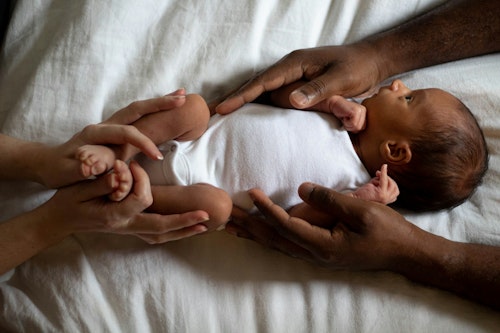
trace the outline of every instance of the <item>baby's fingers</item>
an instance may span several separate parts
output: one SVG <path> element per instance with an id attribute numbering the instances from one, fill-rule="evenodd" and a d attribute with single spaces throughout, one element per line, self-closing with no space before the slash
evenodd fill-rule
<path id="1" fill-rule="evenodd" d="M 381 169 L 380 172 L 380 181 L 381 185 L 379 186 L 387 193 L 389 200 L 388 198 L 388 203 L 391 203 L 396 201 L 400 193 L 397 183 L 389 176 L 388 175 L 388 168 L 387 164 L 384 164 Z"/>
<path id="2" fill-rule="evenodd" d="M 381 168 L 376 174 L 379 179 L 381 186 L 382 186 L 386 187 L 388 183 L 388 179 L 389 179 L 387 172 L 388 168 L 387 164 L 383 164 Z"/>

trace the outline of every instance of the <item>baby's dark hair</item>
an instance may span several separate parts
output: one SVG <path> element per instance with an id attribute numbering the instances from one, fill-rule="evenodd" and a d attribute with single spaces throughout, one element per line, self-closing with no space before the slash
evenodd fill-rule
<path id="1" fill-rule="evenodd" d="M 424 130 L 418 130 L 411 140 L 410 145 L 412 157 L 408 164 L 400 166 L 389 166 L 388 174 L 397 182 L 401 193 L 394 205 L 416 211 L 434 211 L 456 207 L 469 198 L 481 183 L 488 166 L 488 152 L 484 135 L 476 119 L 469 109 L 457 99 L 457 115 L 455 123 L 444 124 L 432 119 L 428 121 Z"/>

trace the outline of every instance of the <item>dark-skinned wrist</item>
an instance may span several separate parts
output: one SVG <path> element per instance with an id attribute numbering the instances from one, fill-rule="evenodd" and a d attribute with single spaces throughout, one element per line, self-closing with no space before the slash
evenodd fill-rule
<path id="1" fill-rule="evenodd" d="M 413 281 L 438 287 L 446 287 L 447 278 L 450 274 L 449 269 L 456 266 L 456 261 L 460 259 L 459 253 L 454 250 L 454 242 L 439 236 L 432 234 L 414 226 L 407 238 L 401 240 L 402 250 L 398 256 L 390 263 L 390 270 L 403 275 Z"/>

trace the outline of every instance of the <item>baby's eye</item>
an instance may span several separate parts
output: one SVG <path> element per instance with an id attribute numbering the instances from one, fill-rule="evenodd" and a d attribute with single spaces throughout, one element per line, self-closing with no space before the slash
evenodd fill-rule
<path id="1" fill-rule="evenodd" d="M 407 102 L 411 102 L 413 100 L 413 96 L 409 95 L 404 97 Z"/>

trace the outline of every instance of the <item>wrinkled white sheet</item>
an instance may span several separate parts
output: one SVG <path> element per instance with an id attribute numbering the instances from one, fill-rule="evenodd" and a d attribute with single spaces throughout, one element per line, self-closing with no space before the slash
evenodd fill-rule
<path id="1" fill-rule="evenodd" d="M 84 234 L 72 237 L 46 250 L 4 277 L 0 287 L 0 326 L 2 330 L 21 332 L 406 332 L 492 332 L 500 327 L 498 312 L 442 291 L 413 283 L 403 277 L 386 272 L 331 272 L 284 256 L 253 243 L 221 232 L 158 246 L 150 246 L 135 238 L 100 234 Z M 358 0 L 174 1 L 25 0 L 18 2 L 0 61 L 0 130 L 5 134 L 50 143 L 63 142 L 87 124 L 98 122 L 132 101 L 161 95 L 181 87 L 211 99 L 239 84 L 253 73 L 269 65 L 294 49 L 350 42 L 399 23 L 443 1 L 439 0 L 387 0 L 365 1 Z M 401 78 L 412 88 L 435 86 L 448 90 L 460 97 L 476 114 L 485 132 L 491 155 L 490 168 L 483 185 L 470 201 L 450 212 L 407 216 L 418 226 L 453 240 L 500 245 L 500 116 L 500 58 L 497 54 L 450 63 L 405 74 Z M 0 221 L 37 206 L 52 194 L 35 184 L 20 182 L 0 182 Z"/>

